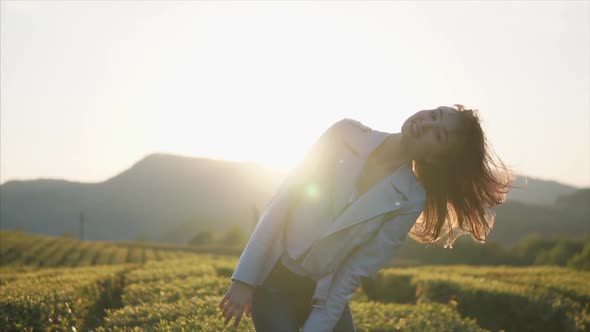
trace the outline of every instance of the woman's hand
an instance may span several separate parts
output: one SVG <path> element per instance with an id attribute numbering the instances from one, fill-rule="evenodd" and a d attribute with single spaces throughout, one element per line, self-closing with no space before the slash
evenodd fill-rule
<path id="1" fill-rule="evenodd" d="M 244 312 L 246 312 L 246 316 L 250 318 L 250 311 L 255 287 L 237 280 L 234 280 L 219 305 L 220 309 L 223 309 L 223 315 L 225 319 L 224 325 L 226 325 L 231 319 L 234 314 L 236 315 L 234 327 L 237 327 L 241 319 Z"/>

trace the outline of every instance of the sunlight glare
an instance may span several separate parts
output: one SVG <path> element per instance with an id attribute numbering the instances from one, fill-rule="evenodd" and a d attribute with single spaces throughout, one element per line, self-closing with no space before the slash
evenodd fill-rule
<path id="1" fill-rule="evenodd" d="M 305 191 L 306 196 L 312 199 L 316 199 L 319 195 L 319 191 L 318 186 L 313 183 L 311 183 L 307 185 L 306 184 Z"/>

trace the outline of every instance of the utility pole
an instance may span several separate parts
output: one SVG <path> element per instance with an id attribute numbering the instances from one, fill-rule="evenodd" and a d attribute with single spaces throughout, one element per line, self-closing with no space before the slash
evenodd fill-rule
<path id="1" fill-rule="evenodd" d="M 79 235 L 79 239 L 82 240 L 84 239 L 84 225 L 85 217 L 83 212 L 80 212 L 79 219 L 80 228 L 79 229 L 80 234 Z"/>

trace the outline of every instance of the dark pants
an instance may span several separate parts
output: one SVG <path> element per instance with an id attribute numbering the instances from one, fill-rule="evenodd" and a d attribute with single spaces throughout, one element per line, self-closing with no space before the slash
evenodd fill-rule
<path id="1" fill-rule="evenodd" d="M 315 291 L 316 283 L 313 279 L 302 276 L 292 272 L 279 261 L 262 285 L 256 288 L 252 301 L 251 314 L 252 320 L 257 332 L 298 332 L 311 312 L 312 297 Z M 347 305 L 332 332 L 356 332 L 351 311 Z"/>

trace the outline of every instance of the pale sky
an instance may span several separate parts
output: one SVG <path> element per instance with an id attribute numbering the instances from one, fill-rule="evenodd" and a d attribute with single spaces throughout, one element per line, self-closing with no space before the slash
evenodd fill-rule
<path id="1" fill-rule="evenodd" d="M 511 1 L 327 2 L 263 1 L 259 2 L 135 1 L 1 1 L 0 183 L 15 179 L 53 178 L 97 183 L 117 174 L 152 152 L 253 162 L 287 171 L 301 158 L 308 147 L 330 124 L 347 116 L 380 131 L 399 132 L 402 122 L 415 111 L 459 103 L 479 110 L 489 142 L 505 163 L 518 173 L 579 186 L 590 186 L 590 1 Z"/>

